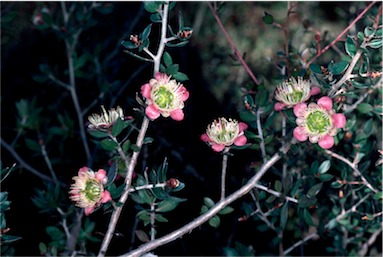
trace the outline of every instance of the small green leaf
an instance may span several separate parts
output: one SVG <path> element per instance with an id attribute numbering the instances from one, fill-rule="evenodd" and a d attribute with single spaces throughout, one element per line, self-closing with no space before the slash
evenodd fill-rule
<path id="1" fill-rule="evenodd" d="M 322 183 L 319 183 L 315 185 L 308 190 L 307 195 L 310 198 L 317 195 L 320 191 L 322 187 Z"/>
<path id="2" fill-rule="evenodd" d="M 322 74 L 321 67 L 318 65 L 313 63 L 312 65 L 311 63 L 309 67 L 311 71 L 317 74 Z"/>
<path id="3" fill-rule="evenodd" d="M 172 75 L 176 74 L 177 73 L 179 69 L 179 65 L 177 64 L 174 64 L 170 65 L 170 66 L 166 68 L 166 73 Z"/>
<path id="4" fill-rule="evenodd" d="M 214 206 L 215 203 L 214 202 L 211 198 L 206 197 L 205 196 L 203 200 L 204 202 L 204 203 L 209 209 Z"/>
<path id="5" fill-rule="evenodd" d="M 375 30 L 371 27 L 367 26 L 366 28 L 365 26 L 364 33 L 365 37 L 370 38 L 371 36 L 372 38 L 375 32 Z"/>
<path id="6" fill-rule="evenodd" d="M 149 1 L 144 1 L 144 6 L 145 10 L 146 10 L 151 13 L 155 13 L 159 11 L 158 10 L 161 4 L 161 2 Z"/>
<path id="7" fill-rule="evenodd" d="M 274 21 L 273 16 L 266 12 L 265 12 L 263 17 L 263 21 L 264 23 L 269 25 L 273 23 Z"/>
<path id="8" fill-rule="evenodd" d="M 144 30 L 142 33 L 141 41 L 142 39 L 142 41 L 146 40 L 149 36 L 151 31 L 152 24 L 149 24 Z"/>
<path id="9" fill-rule="evenodd" d="M 173 74 L 173 78 L 180 82 L 182 82 L 188 80 L 189 80 L 188 76 L 185 74 L 181 72 L 176 72 L 178 73 Z"/>
<path id="10" fill-rule="evenodd" d="M 45 243 L 41 242 L 39 244 L 39 249 L 40 253 L 45 255 L 45 254 L 47 251 L 47 247 Z"/>
<path id="11" fill-rule="evenodd" d="M 309 209 L 304 209 L 303 212 L 303 216 L 306 223 L 311 226 L 315 226 L 317 225 L 314 221 L 312 217 L 312 216 L 308 210 Z"/>
<path id="12" fill-rule="evenodd" d="M 115 121 L 115 122 L 112 127 L 112 134 L 115 138 L 116 137 L 121 133 L 124 128 L 126 128 L 126 126 L 123 120 L 119 118 Z"/>
<path id="13" fill-rule="evenodd" d="M 154 23 L 158 23 L 162 22 L 162 19 L 160 14 L 158 13 L 152 13 L 150 16 L 150 20 Z"/>
<path id="14" fill-rule="evenodd" d="M 331 69 L 330 68 L 330 72 L 334 75 L 339 75 L 343 73 L 347 68 L 349 64 L 347 61 L 341 61 L 333 65 Z"/>
<path id="15" fill-rule="evenodd" d="M 302 197 L 299 197 L 298 201 L 298 205 L 302 208 L 307 208 L 313 205 L 317 202 L 317 199 L 314 197 L 310 198 L 304 195 L 300 196 Z"/>
<path id="16" fill-rule="evenodd" d="M 220 220 L 219 216 L 216 215 L 214 216 L 211 218 L 210 218 L 208 222 L 210 226 L 215 227 L 213 228 L 217 228 L 220 224 Z"/>
<path id="17" fill-rule="evenodd" d="M 276 180 L 274 184 L 274 187 L 276 191 L 281 192 L 282 190 L 282 185 L 281 181 L 277 180 Z"/>
<path id="18" fill-rule="evenodd" d="M 157 209 L 156 207 L 156 212 L 167 212 L 171 211 L 176 208 L 179 203 L 171 199 L 167 199 L 163 201 L 162 201 L 159 203 Z"/>
<path id="19" fill-rule="evenodd" d="M 325 173 L 330 169 L 331 165 L 331 164 L 330 160 L 326 160 L 322 162 L 318 169 L 318 173 L 320 174 L 324 174 Z"/>
<path id="20" fill-rule="evenodd" d="M 122 46 L 128 49 L 134 49 L 138 47 L 137 45 L 132 42 L 128 40 L 128 41 L 123 40 L 121 43 Z"/>
<path id="21" fill-rule="evenodd" d="M 343 185 L 337 181 L 335 181 L 331 183 L 331 186 L 334 188 L 341 188 Z"/>
<path id="22" fill-rule="evenodd" d="M 356 53 L 356 45 L 354 41 L 351 37 L 348 37 L 345 44 L 345 49 L 348 55 L 352 57 L 354 57 Z"/>
<path id="23" fill-rule="evenodd" d="M 373 196 L 374 200 L 379 200 L 383 199 L 382 192 L 380 192 L 382 191 L 378 192 Z"/>
<path id="24" fill-rule="evenodd" d="M 367 113 L 371 113 L 373 109 L 372 105 L 371 105 L 367 103 L 362 103 L 358 105 L 357 110 L 362 113 L 366 114 Z"/>
<path id="25" fill-rule="evenodd" d="M 363 128 L 364 129 L 362 129 L 364 133 L 368 136 L 371 135 L 373 128 L 373 121 L 374 120 L 370 119 L 364 123 Z"/>
<path id="26" fill-rule="evenodd" d="M 231 206 L 228 206 L 224 207 L 221 211 L 220 210 L 218 214 L 223 215 L 229 214 L 230 213 L 234 211 L 234 208 L 230 207 Z"/>
<path id="27" fill-rule="evenodd" d="M 383 44 L 383 39 L 381 38 L 377 39 L 373 39 L 369 42 L 368 46 L 375 49 L 381 48 Z"/>
<path id="28" fill-rule="evenodd" d="M 283 231 L 285 227 L 287 222 L 288 216 L 288 207 L 289 203 L 287 202 L 286 201 L 281 210 L 280 217 L 280 227 L 281 227 Z"/>
<path id="29" fill-rule="evenodd" d="M 88 132 L 90 135 L 96 138 L 103 138 L 108 137 L 108 133 L 106 132 L 101 131 L 97 130 L 90 130 L 89 128 Z"/>
<path id="30" fill-rule="evenodd" d="M 138 238 L 140 241 L 145 243 L 146 242 L 150 241 L 150 240 L 147 234 L 142 230 L 136 230 L 135 233 Z"/>
<path id="31" fill-rule="evenodd" d="M 118 147 L 117 143 L 112 140 L 108 138 L 105 139 L 100 142 L 101 147 L 107 151 L 111 151 L 116 150 L 117 146 Z"/>
<path id="32" fill-rule="evenodd" d="M 48 226 L 46 229 L 47 234 L 51 237 L 52 240 L 58 240 L 64 238 L 64 234 L 61 230 L 56 227 L 52 226 Z"/>
<path id="33" fill-rule="evenodd" d="M 167 220 L 163 215 L 159 214 L 156 214 L 155 216 L 155 220 L 159 222 L 168 222 L 168 218 Z"/>
<path id="34" fill-rule="evenodd" d="M 327 181 L 331 180 L 334 176 L 330 174 L 321 174 L 319 177 L 320 180 L 323 181 Z"/>
<path id="35" fill-rule="evenodd" d="M 173 62 L 172 58 L 168 52 L 164 52 L 163 56 L 163 60 L 166 67 L 168 67 L 172 65 L 173 63 Z"/>

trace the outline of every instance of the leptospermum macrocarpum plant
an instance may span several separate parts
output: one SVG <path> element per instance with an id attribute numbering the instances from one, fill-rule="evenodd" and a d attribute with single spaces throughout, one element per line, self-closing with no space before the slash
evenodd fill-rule
<path id="1" fill-rule="evenodd" d="M 169 15 L 175 12 L 175 2 L 144 2 L 143 7 L 151 22 L 139 33 L 129 31 L 121 43 L 127 58 L 147 64 L 151 75 L 137 82 L 136 108 L 131 110 L 114 105 L 117 98 L 107 99 L 120 93 L 125 84 L 116 82 L 115 86 L 105 89 L 107 80 L 101 71 L 109 65 L 101 59 L 110 60 L 114 58 L 105 54 L 102 45 L 94 48 L 82 43 L 82 34 L 97 23 L 93 11 L 109 13 L 111 5 L 88 3 L 63 3 L 39 8 L 32 21 L 40 30 L 52 30 L 58 38 L 64 41 L 68 66 L 62 74 L 48 65 L 40 66 L 41 74 L 34 78 L 42 83 L 49 81 L 68 92 L 75 110 L 76 122 L 67 114 L 58 115 L 59 126 L 53 130 L 59 140 L 71 135 L 69 127 L 78 127 L 79 144 L 84 151 L 86 167 L 98 167 L 96 172 L 82 166 L 71 165 L 72 187 L 61 182 L 61 176 L 57 176 L 58 163 L 50 161 L 53 153 L 48 150 L 54 136 L 44 137 L 41 114 L 40 102 L 23 100 L 17 103 L 19 118 L 17 134 L 11 144 L 1 139 L 2 146 L 25 168 L 47 183 L 45 190 L 37 190 L 32 201 L 38 208 L 57 219 L 51 220 L 45 231 L 49 239 L 38 246 L 43 255 L 92 255 L 89 244 L 97 244 L 98 257 L 116 253 L 125 256 L 141 256 L 152 251 L 153 255 L 169 242 L 186 241 L 196 228 L 210 232 L 204 222 L 214 228 L 216 238 L 221 239 L 221 229 L 231 221 L 237 226 L 251 227 L 254 240 L 240 238 L 232 231 L 233 242 L 217 243 L 217 255 L 236 256 L 310 254 L 309 243 L 317 239 L 326 245 L 324 250 L 327 254 L 364 256 L 372 254 L 381 231 L 381 162 L 372 160 L 380 158 L 377 132 L 381 127 L 381 104 L 378 100 L 382 90 L 381 57 L 382 44 L 381 5 L 374 2 L 357 4 L 360 10 L 351 20 L 351 24 L 338 34 L 328 34 L 313 23 L 305 24 L 306 33 L 313 37 L 308 41 L 295 45 L 299 32 L 290 26 L 299 16 L 307 3 L 285 2 L 286 17 L 273 16 L 273 9 L 254 16 L 265 22 L 260 27 L 273 32 L 272 36 L 282 38 L 281 45 L 275 44 L 275 56 L 269 59 L 273 76 L 261 75 L 252 54 L 241 54 L 237 40 L 248 40 L 244 33 L 237 39 L 230 38 L 234 32 L 228 32 L 223 10 L 231 10 L 227 5 L 235 7 L 236 3 L 197 3 L 208 7 L 210 12 L 206 19 L 223 32 L 211 30 L 207 33 L 219 34 L 220 43 L 232 48 L 228 53 L 234 60 L 235 67 L 222 63 L 219 69 L 210 70 L 212 85 L 223 86 L 239 68 L 243 83 L 231 84 L 232 92 L 241 93 L 241 103 L 237 103 L 239 119 L 230 119 L 226 113 L 219 113 L 219 118 L 204 126 L 197 141 L 210 147 L 211 158 L 222 158 L 219 198 L 206 193 L 195 210 L 196 217 L 165 233 L 161 230 L 167 222 L 171 225 L 173 217 L 166 214 L 172 211 L 180 220 L 187 202 L 176 194 L 192 182 L 166 176 L 173 158 L 167 158 L 160 164 L 145 163 L 151 154 L 149 144 L 154 144 L 159 138 L 149 128 L 149 124 L 174 126 L 191 119 L 185 108 L 196 97 L 188 86 L 192 83 L 171 55 L 171 48 L 185 46 L 195 31 L 185 26 L 181 14 L 176 15 L 178 23 L 175 27 Z M 25 137 L 26 145 L 43 159 L 50 175 L 29 166 L 17 152 L 19 139 Z M 82 81 L 95 78 L 101 93 L 86 107 L 79 99 L 77 90 Z M 252 154 L 251 160 L 241 159 L 247 165 L 230 165 L 245 152 Z M 130 226 L 120 224 L 128 219 L 124 214 L 133 210 L 136 221 Z M 103 228 L 98 228 L 97 214 L 108 220 Z M 115 251 L 113 243 L 122 241 L 122 250 Z M 10 195 L 2 197 L 4 206 L 9 206 Z M 216 83 L 215 72 L 226 78 Z M 105 158 L 93 159 L 91 152 Z M 91 67 L 97 68 L 99 73 L 92 73 Z M 258 243 L 262 236 L 268 243 Z M 87 131 L 93 144 L 88 144 Z M 39 141 L 30 136 L 35 132 Z M 146 133 L 153 133 L 153 138 L 147 137 Z M 59 9 L 61 15 L 53 15 Z M 160 38 L 155 38 L 155 30 Z"/>

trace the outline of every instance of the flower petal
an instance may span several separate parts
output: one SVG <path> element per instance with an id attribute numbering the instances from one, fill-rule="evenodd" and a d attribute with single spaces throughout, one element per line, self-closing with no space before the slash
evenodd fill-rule
<path id="1" fill-rule="evenodd" d="M 168 75 L 163 73 L 157 72 L 154 76 L 155 79 L 159 81 L 161 80 L 165 80 L 165 81 L 169 79 L 169 77 L 167 76 Z"/>
<path id="2" fill-rule="evenodd" d="M 149 83 L 147 83 L 141 86 L 141 93 L 145 98 L 150 99 L 152 87 Z"/>
<path id="3" fill-rule="evenodd" d="M 288 106 L 285 104 L 280 102 L 276 102 L 278 103 L 275 103 L 274 108 L 275 111 L 281 111 L 284 107 Z"/>
<path id="4" fill-rule="evenodd" d="M 245 123 L 241 122 L 239 122 L 239 132 L 241 132 L 247 129 L 248 127 L 249 126 Z"/>
<path id="5" fill-rule="evenodd" d="M 302 127 L 297 127 L 293 130 L 293 134 L 294 136 L 297 140 L 302 142 L 307 140 L 308 136 L 304 128 Z"/>
<path id="6" fill-rule="evenodd" d="M 170 112 L 170 117 L 175 120 L 178 121 L 180 121 L 184 119 L 184 114 L 182 110 L 180 109 L 175 110 Z"/>
<path id="7" fill-rule="evenodd" d="M 183 85 L 180 89 L 180 90 L 182 94 L 182 101 L 186 101 L 189 97 L 189 92 L 187 90 Z"/>
<path id="8" fill-rule="evenodd" d="M 211 146 L 213 150 L 217 152 L 221 152 L 225 147 L 225 145 L 220 144 L 216 144 L 214 142 Z"/>
<path id="9" fill-rule="evenodd" d="M 107 203 L 107 202 L 112 200 L 112 198 L 110 192 L 106 190 L 105 189 L 102 193 L 101 200 L 102 203 Z"/>
<path id="10" fill-rule="evenodd" d="M 345 115 L 340 113 L 337 113 L 332 115 L 332 119 L 333 123 L 336 128 L 341 128 L 345 127 L 346 123 L 346 119 Z"/>
<path id="11" fill-rule="evenodd" d="M 86 172 L 90 169 L 89 168 L 85 166 L 81 168 L 80 168 L 78 172 L 79 176 L 80 174 L 81 173 Z"/>
<path id="12" fill-rule="evenodd" d="M 157 119 L 160 115 L 160 113 L 158 109 L 152 104 L 150 105 L 148 105 L 145 110 L 146 115 L 152 120 L 153 120 Z"/>
<path id="13" fill-rule="evenodd" d="M 88 216 L 94 211 L 94 207 L 87 207 L 89 208 L 85 208 L 85 209 L 84 212 L 85 210 L 85 215 Z"/>
<path id="14" fill-rule="evenodd" d="M 324 108 L 328 111 L 332 110 L 332 99 L 326 96 L 324 96 L 320 98 L 317 102 L 318 105 Z"/>
<path id="15" fill-rule="evenodd" d="M 201 140 L 205 142 L 211 142 L 211 140 L 209 136 L 205 133 L 206 134 L 202 134 L 200 137 Z"/>
<path id="16" fill-rule="evenodd" d="M 311 88 L 310 92 L 310 96 L 319 94 L 321 91 L 322 90 L 318 87 L 315 86 Z"/>
<path id="17" fill-rule="evenodd" d="M 246 144 L 247 142 L 247 138 L 243 135 L 235 139 L 234 144 L 234 145 L 238 146 L 242 146 Z"/>
<path id="18" fill-rule="evenodd" d="M 318 145 L 322 148 L 324 149 L 328 149 L 332 147 L 334 144 L 334 139 L 333 137 L 329 135 L 325 135 L 323 138 L 318 141 Z"/>
<path id="19" fill-rule="evenodd" d="M 307 108 L 307 105 L 304 103 L 300 103 L 296 105 L 295 105 L 293 109 L 293 111 L 296 117 L 302 117 L 301 111 L 306 108 Z"/>

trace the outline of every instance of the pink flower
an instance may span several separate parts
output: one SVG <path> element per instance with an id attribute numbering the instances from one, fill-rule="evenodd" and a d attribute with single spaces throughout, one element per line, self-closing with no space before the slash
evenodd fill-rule
<path id="1" fill-rule="evenodd" d="M 186 89 L 182 84 L 176 82 L 176 80 L 171 80 L 169 76 L 165 74 L 161 73 L 157 73 L 149 82 L 141 86 L 141 91 L 142 95 L 146 98 L 146 102 L 147 106 L 145 112 L 148 117 L 152 120 L 156 119 L 161 115 L 164 117 L 170 117 L 175 120 L 179 121 L 183 120 L 184 116 L 183 110 L 184 106 L 184 102 L 188 99 L 189 93 Z"/>
<path id="2" fill-rule="evenodd" d="M 206 133 L 201 135 L 200 138 L 202 141 L 206 142 L 211 146 L 214 151 L 219 152 L 232 145 L 241 146 L 245 145 L 247 143 L 247 139 L 244 134 L 244 130 L 248 128 L 247 124 L 231 119 L 227 120 L 226 118 L 220 118 L 211 123 L 207 128 Z"/>
<path id="3" fill-rule="evenodd" d="M 296 122 L 298 126 L 294 129 L 293 134 L 296 140 L 301 141 L 306 141 L 308 138 L 311 143 L 318 143 L 319 146 L 324 149 L 330 149 L 334 144 L 334 137 L 337 133 L 337 130 L 346 126 L 346 118 L 344 114 L 336 113 L 332 108 L 333 102 L 329 97 L 325 96 L 317 100 L 317 104 L 311 102 L 308 106 L 304 103 L 301 103 L 294 106 L 293 112 L 297 117 Z"/>
<path id="4" fill-rule="evenodd" d="M 305 80 L 301 77 L 296 78 L 291 77 L 288 81 L 284 81 L 282 84 L 278 85 L 275 94 L 275 99 L 279 101 L 274 106 L 275 111 L 280 111 L 285 108 L 290 108 L 300 103 L 307 101 L 311 97 L 309 96 L 315 95 L 320 93 L 320 88 L 316 87 L 315 86 L 311 88 L 310 82 Z"/>
<path id="5" fill-rule="evenodd" d="M 75 205 L 81 208 L 84 208 L 85 214 L 88 215 L 94 211 L 96 207 L 100 206 L 102 203 L 106 203 L 112 200 L 110 192 L 104 189 L 104 186 L 107 182 L 107 178 L 105 169 L 99 169 L 96 173 L 87 167 L 83 167 L 79 169 L 78 176 L 73 177 L 74 183 L 71 185 L 69 193 L 70 195 L 70 199 L 75 202 Z"/>

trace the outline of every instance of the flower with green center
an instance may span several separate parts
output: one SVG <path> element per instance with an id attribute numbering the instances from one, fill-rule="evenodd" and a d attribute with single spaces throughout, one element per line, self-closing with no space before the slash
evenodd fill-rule
<path id="1" fill-rule="evenodd" d="M 301 77 L 296 78 L 291 77 L 288 81 L 285 81 L 281 84 L 277 86 L 275 93 L 275 98 L 278 102 L 273 106 L 276 111 L 281 111 L 284 107 L 290 108 L 297 104 L 302 103 L 306 101 L 313 95 L 320 93 L 320 89 L 317 87 L 311 87 L 310 82 L 305 80 Z"/>
<path id="2" fill-rule="evenodd" d="M 110 128 L 116 121 L 119 118 L 123 120 L 124 118 L 123 110 L 118 106 L 116 109 L 112 108 L 110 110 L 106 111 L 104 107 L 105 106 L 101 106 L 103 112 L 101 115 L 97 114 L 92 114 L 92 115 L 88 117 L 88 119 L 90 123 L 88 126 L 89 129 L 96 130 L 102 130 L 104 131 Z"/>
<path id="3" fill-rule="evenodd" d="M 324 149 L 330 149 L 334 144 L 334 137 L 337 133 L 337 130 L 344 127 L 346 123 L 346 119 L 345 115 L 336 113 L 332 108 L 332 101 L 329 97 L 325 96 L 318 99 L 317 104 L 313 103 L 308 104 L 302 103 L 295 105 L 293 111 L 297 118 L 296 122 L 298 126 L 294 129 L 293 134 L 298 141 L 306 141 L 308 138 L 311 143 L 318 143 L 318 145 Z"/>
<path id="4" fill-rule="evenodd" d="M 106 171 L 100 168 L 96 173 L 87 167 L 84 167 L 79 170 L 78 176 L 73 177 L 74 183 L 71 185 L 69 193 L 70 195 L 70 199 L 75 202 L 75 205 L 81 208 L 85 208 L 85 214 L 88 215 L 93 212 L 96 207 L 111 200 L 112 200 L 110 193 L 106 190 L 104 190 L 104 186 L 107 182 Z"/>
<path id="5" fill-rule="evenodd" d="M 145 111 L 146 115 L 152 120 L 157 119 L 161 115 L 164 117 L 170 117 L 175 120 L 179 121 L 184 118 L 184 114 L 182 109 L 184 108 L 184 102 L 189 98 L 189 93 L 183 85 L 179 83 L 175 80 L 171 80 L 169 76 L 165 74 L 161 73 L 157 73 L 149 82 L 145 84 L 141 87 L 141 91 L 142 95 L 146 98 L 146 103 L 147 105 Z"/>
<path id="6" fill-rule="evenodd" d="M 208 143 L 214 151 L 219 152 L 232 145 L 241 146 L 246 145 L 247 139 L 244 134 L 244 130 L 248 127 L 245 123 L 232 119 L 227 119 L 222 117 L 216 120 L 209 125 L 206 130 L 205 134 L 201 135 L 201 140 Z"/>

